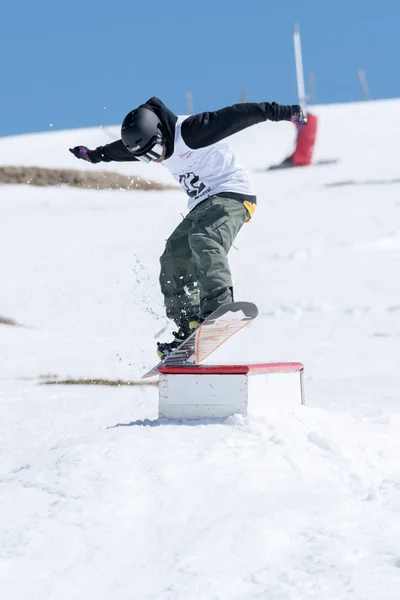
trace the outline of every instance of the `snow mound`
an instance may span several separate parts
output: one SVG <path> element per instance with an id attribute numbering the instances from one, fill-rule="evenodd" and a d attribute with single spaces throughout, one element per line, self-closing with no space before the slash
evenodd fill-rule
<path id="1" fill-rule="evenodd" d="M 259 306 L 259 318 L 213 355 L 212 362 L 302 361 L 305 366 L 306 406 L 287 414 L 277 405 L 266 418 L 234 416 L 223 422 L 167 422 L 157 418 L 157 388 L 153 386 L 43 385 L 56 379 L 140 381 L 141 374 L 155 362 L 155 340 L 170 333 L 158 287 L 158 260 L 167 238 L 187 209 L 184 194 L 178 189 L 153 193 L 0 185 L 0 316 L 21 326 L 0 322 L 1 369 L 0 374 L 0 597 L 5 599 L 100 600 L 245 600 L 256 599 L 397 600 L 400 563 L 399 476 L 400 377 L 398 364 L 400 338 L 399 243 L 400 234 L 398 100 L 314 108 L 320 119 L 316 159 L 338 158 L 338 164 L 254 175 L 259 202 L 254 218 L 242 229 L 229 256 L 238 300 L 252 300 Z M 93 147 L 117 136 L 118 127 L 20 136 L 0 139 L 0 164 L 72 169 L 78 166 L 68 147 L 82 143 Z M 294 129 L 289 123 L 265 123 L 231 138 L 244 164 L 253 171 L 281 161 L 293 149 Z M 105 169 L 166 183 L 172 179 L 159 165 L 85 165 L 81 169 Z"/>

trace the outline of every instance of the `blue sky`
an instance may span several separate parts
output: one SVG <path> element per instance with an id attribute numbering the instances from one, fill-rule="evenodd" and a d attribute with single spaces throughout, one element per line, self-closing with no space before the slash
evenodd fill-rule
<path id="1" fill-rule="evenodd" d="M 194 2 L 179 0 L 105 1 L 5 0 L 0 15 L 1 86 L 0 91 L 0 135 L 120 123 L 127 112 L 153 95 L 159 96 L 176 113 L 186 114 L 186 90 L 193 92 L 194 112 L 216 109 L 240 101 L 241 86 L 246 86 L 248 101 L 276 101 L 285 105 L 297 102 L 292 36 L 293 23 L 298 22 L 301 30 L 305 73 L 315 72 L 317 103 L 331 103 L 363 100 L 356 69 L 364 67 L 372 98 L 400 97 L 399 59 L 400 55 L 400 0 L 383 0 L 379 3 L 357 0 L 329 2 L 322 0 L 270 2 L 266 0 L 239 2 L 221 0 Z"/>

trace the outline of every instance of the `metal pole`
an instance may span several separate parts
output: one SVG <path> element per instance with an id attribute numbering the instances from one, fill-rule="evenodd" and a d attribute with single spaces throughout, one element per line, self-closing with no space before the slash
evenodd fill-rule
<path id="1" fill-rule="evenodd" d="M 303 110 L 306 115 L 307 112 L 306 96 L 305 91 L 304 76 L 302 58 L 301 44 L 300 33 L 298 24 L 295 24 L 294 27 L 293 38 L 296 69 L 297 87 L 298 93 L 299 103 Z"/>
<path id="2" fill-rule="evenodd" d="M 310 91 L 309 95 L 310 103 L 313 105 L 317 104 L 316 103 L 316 96 L 315 81 L 315 77 L 314 72 L 310 72 L 309 75 L 309 87 Z"/>
<path id="3" fill-rule="evenodd" d="M 371 100 L 371 97 L 366 78 L 364 69 L 359 68 L 361 69 L 358 69 L 358 76 L 362 90 L 364 96 L 364 100 L 369 101 L 367 100 Z"/>
<path id="4" fill-rule="evenodd" d="M 187 114 L 189 115 L 193 114 L 193 101 L 192 92 L 186 92 L 187 110 Z"/>
<path id="5" fill-rule="evenodd" d="M 243 86 L 241 92 L 240 101 L 241 103 L 245 103 L 247 98 L 247 91 L 246 86 Z"/>

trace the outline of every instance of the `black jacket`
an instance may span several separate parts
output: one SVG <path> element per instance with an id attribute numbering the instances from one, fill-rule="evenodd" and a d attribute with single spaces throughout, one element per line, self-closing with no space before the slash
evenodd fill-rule
<path id="1" fill-rule="evenodd" d="M 267 120 L 274 121 L 290 120 L 291 116 L 290 106 L 285 106 L 274 103 L 245 103 L 237 104 L 212 112 L 206 112 L 190 116 L 182 123 L 181 132 L 185 144 L 192 149 L 197 149 L 209 146 L 248 127 Z M 161 121 L 162 129 L 166 142 L 166 159 L 170 158 L 174 150 L 175 126 L 178 117 L 164 105 L 162 101 L 154 97 L 141 106 L 148 108 L 154 111 Z M 138 160 L 125 148 L 121 139 L 111 143 L 97 148 L 91 152 L 91 162 L 110 161 L 134 161 Z"/>

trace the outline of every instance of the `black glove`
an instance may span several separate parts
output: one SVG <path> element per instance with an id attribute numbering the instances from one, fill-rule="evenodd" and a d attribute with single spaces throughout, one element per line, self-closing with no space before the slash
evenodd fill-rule
<path id="1" fill-rule="evenodd" d="M 307 123 L 307 117 L 304 113 L 300 105 L 292 105 L 290 106 L 291 110 L 291 116 L 290 121 L 293 123 L 302 125 L 306 125 Z"/>
<path id="2" fill-rule="evenodd" d="M 95 162 L 92 155 L 93 151 L 84 146 L 77 146 L 73 148 L 71 148 L 68 150 L 78 158 L 90 162 Z"/>

